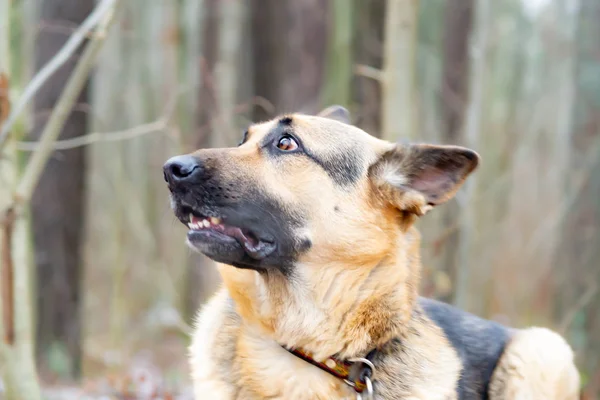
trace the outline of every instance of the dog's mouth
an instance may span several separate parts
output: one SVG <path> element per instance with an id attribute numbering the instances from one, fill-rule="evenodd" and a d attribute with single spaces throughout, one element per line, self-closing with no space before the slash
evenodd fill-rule
<path id="1" fill-rule="evenodd" d="M 256 260 L 261 260 L 271 254 L 275 249 L 275 244 L 273 240 L 263 238 L 251 230 L 227 223 L 226 217 L 222 216 L 207 216 L 186 207 L 184 217 L 179 219 L 189 227 L 188 240 L 192 245 L 202 251 L 202 244 L 218 242 L 225 245 L 233 245 L 237 243 L 244 251 L 249 256 Z"/>

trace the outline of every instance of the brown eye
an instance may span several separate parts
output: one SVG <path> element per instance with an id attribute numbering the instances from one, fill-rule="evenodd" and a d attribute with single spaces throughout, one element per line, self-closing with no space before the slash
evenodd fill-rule
<path id="1" fill-rule="evenodd" d="M 292 151 L 298 148 L 298 145 L 294 138 L 290 136 L 286 135 L 287 136 L 282 136 L 277 143 L 277 146 L 280 150 L 285 151 Z"/>

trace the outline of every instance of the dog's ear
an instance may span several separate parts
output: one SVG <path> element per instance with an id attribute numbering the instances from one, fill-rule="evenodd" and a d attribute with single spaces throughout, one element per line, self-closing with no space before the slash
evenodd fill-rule
<path id="1" fill-rule="evenodd" d="M 333 119 L 346 124 L 350 124 L 351 122 L 350 118 L 350 114 L 348 110 L 342 106 L 338 105 L 333 105 L 324 109 L 316 115 L 325 118 Z"/>
<path id="2" fill-rule="evenodd" d="M 414 144 L 415 145 L 397 145 L 392 149 L 386 152 L 370 169 L 369 174 L 379 193 L 384 199 L 398 209 L 418 215 L 423 215 L 432 208 L 452 198 L 464 182 L 467 176 L 475 170 L 479 163 L 480 157 L 476 152 L 463 147 Z"/>

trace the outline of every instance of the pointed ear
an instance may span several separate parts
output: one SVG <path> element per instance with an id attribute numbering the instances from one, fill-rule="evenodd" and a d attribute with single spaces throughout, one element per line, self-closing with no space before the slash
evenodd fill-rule
<path id="1" fill-rule="evenodd" d="M 423 215 L 432 208 L 447 201 L 452 198 L 465 181 L 466 177 L 474 171 L 478 165 L 480 158 L 477 153 L 466 148 L 455 146 L 415 145 L 398 145 L 384 154 L 370 169 L 371 178 L 383 199 L 399 209 L 419 215 Z"/>
<path id="2" fill-rule="evenodd" d="M 345 108 L 339 105 L 333 105 L 324 109 L 316 115 L 325 118 L 333 119 L 346 124 L 350 124 L 351 123 L 349 111 Z"/>

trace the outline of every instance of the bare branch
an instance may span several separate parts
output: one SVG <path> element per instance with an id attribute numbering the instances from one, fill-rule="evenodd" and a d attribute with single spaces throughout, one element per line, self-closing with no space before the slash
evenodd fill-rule
<path id="1" fill-rule="evenodd" d="M 163 130 L 167 128 L 168 118 L 164 117 L 150 123 L 144 124 L 120 131 L 112 132 L 95 132 L 82 136 L 64 140 L 55 141 L 52 150 L 66 150 L 84 146 L 100 142 L 110 142 L 126 140 Z M 42 147 L 39 142 L 17 142 L 17 149 L 23 151 L 36 151 Z"/>
<path id="2" fill-rule="evenodd" d="M 66 150 L 89 145 L 101 142 L 112 142 L 128 140 L 167 129 L 175 108 L 176 103 L 173 99 L 169 104 L 163 116 L 155 121 L 119 131 L 109 132 L 95 132 L 82 136 L 70 139 L 55 141 L 53 145 L 53 150 Z M 255 96 L 246 103 L 242 103 L 233 109 L 233 113 L 235 114 L 247 111 L 252 106 L 256 106 L 260 107 L 268 113 L 273 113 L 274 107 L 269 101 L 259 96 Z M 40 147 L 40 141 L 19 141 L 16 146 L 18 150 L 30 152 L 37 151 Z M 211 123 L 218 120 L 218 117 L 211 119 Z M 207 127 L 204 126 L 199 129 L 202 130 Z"/>
<path id="3" fill-rule="evenodd" d="M 78 96 L 86 81 L 90 71 L 106 37 L 107 31 L 114 21 L 114 15 L 119 4 L 117 0 L 104 0 L 102 4 L 103 15 L 96 31 L 90 40 L 79 61 L 67 83 L 64 90 L 59 99 L 53 112 L 40 137 L 39 148 L 31 157 L 24 172 L 23 177 L 17 188 L 14 201 L 21 205 L 28 202 L 36 185 L 53 148 L 55 142 Z"/>
<path id="4" fill-rule="evenodd" d="M 81 44 L 88 36 L 89 32 L 111 11 L 116 0 L 103 0 L 72 35 L 62 48 L 35 76 L 26 87 L 22 95 L 15 105 L 8 118 L 1 128 L 0 133 L 0 149 L 2 148 L 11 129 L 20 114 L 31 99 L 44 83 L 68 60 Z"/>
<path id="5" fill-rule="evenodd" d="M 53 150 L 66 150 L 84 146 L 99 142 L 110 142 L 126 140 L 163 130 L 167 128 L 176 106 L 176 96 L 172 96 L 174 97 L 169 101 L 163 116 L 155 121 L 119 131 L 113 132 L 95 132 L 82 136 L 65 140 L 57 141 L 53 142 Z M 17 149 L 23 151 L 37 151 L 41 146 L 41 142 L 36 141 L 30 142 L 17 142 Z"/>
<path id="6" fill-rule="evenodd" d="M 361 65 L 363 64 L 359 65 L 356 65 L 354 69 L 355 74 L 363 77 L 370 78 L 379 82 L 383 81 L 383 75 L 382 71 L 376 68 L 366 65 Z"/>
<path id="7" fill-rule="evenodd" d="M 577 313 L 588 305 L 594 298 L 598 290 L 598 285 L 593 279 L 589 280 L 590 284 L 587 289 L 573 306 L 564 316 L 559 326 L 559 332 L 566 334 L 567 329 L 569 328 L 575 317 Z"/>

